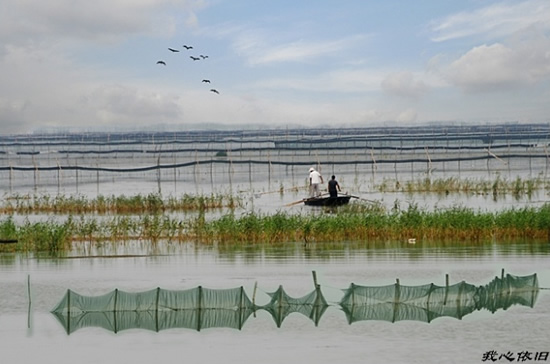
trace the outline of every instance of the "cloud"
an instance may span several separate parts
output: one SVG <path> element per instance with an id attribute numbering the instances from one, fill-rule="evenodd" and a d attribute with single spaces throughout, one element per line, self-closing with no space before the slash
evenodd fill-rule
<path id="1" fill-rule="evenodd" d="M 24 100 L 20 100 L 6 99 L 0 98 L 0 123 L 2 126 L 2 133 L 14 133 L 18 132 L 23 128 L 27 127 L 27 122 L 24 117 L 25 111 L 28 107 L 28 103 Z"/>
<path id="2" fill-rule="evenodd" d="M 546 0 L 528 0 L 521 2 L 505 2 L 492 5 L 468 12 L 461 12 L 433 22 L 430 28 L 433 33 L 432 40 L 436 42 L 441 42 L 466 37 L 479 36 L 483 35 L 487 39 L 504 37 L 526 28 L 537 25 L 536 26 L 546 30 L 550 29 L 550 3 Z"/>
<path id="3" fill-rule="evenodd" d="M 267 47 L 263 46 L 253 48 L 249 47 L 249 63 L 253 65 L 286 62 L 303 62 L 328 55 L 337 55 L 341 53 L 346 49 L 351 48 L 366 37 L 362 35 L 356 35 L 339 39 L 323 41 L 304 41 L 302 40 L 274 46 Z M 256 42 L 256 45 L 260 43 Z M 265 44 L 263 41 L 261 44 Z"/>
<path id="4" fill-rule="evenodd" d="M 379 86 L 382 81 L 384 71 L 368 69 L 342 69 L 313 74 L 309 76 L 299 76 L 270 78 L 257 81 L 252 84 L 245 86 L 249 89 L 251 88 L 259 90 L 263 89 L 280 90 L 289 90 L 313 92 L 332 92 L 343 93 L 366 92 L 379 90 Z"/>
<path id="5" fill-rule="evenodd" d="M 226 25 L 223 30 L 217 32 L 218 37 L 232 37 L 233 47 L 237 53 L 245 57 L 249 65 L 263 65 L 276 63 L 295 62 L 308 62 L 312 61 L 316 58 L 330 56 L 338 56 L 355 47 L 369 37 L 364 34 L 357 34 L 337 39 L 325 40 L 320 41 L 314 40 L 302 40 L 304 39 L 275 43 L 273 34 L 263 29 L 255 29 Z"/>
<path id="6" fill-rule="evenodd" d="M 399 72 L 395 72 L 388 74 L 386 78 L 381 82 L 381 86 L 384 91 L 389 94 L 412 99 L 418 99 L 428 91 L 428 86 L 421 80 L 415 79 L 414 73 L 407 71 L 403 71 Z"/>
<path id="7" fill-rule="evenodd" d="M 138 88 L 137 86 L 116 84 L 106 84 L 96 88 L 81 98 L 83 108 L 90 110 L 94 110 L 98 120 L 105 123 L 130 124 L 139 124 L 153 121 L 157 122 L 163 122 L 167 120 L 176 120 L 181 117 L 181 110 L 179 97 L 174 94 L 153 92 L 144 88 Z"/>
<path id="8" fill-rule="evenodd" d="M 395 116 L 395 121 L 400 122 L 407 123 L 411 123 L 416 121 L 418 116 L 417 110 L 413 109 L 407 109 L 398 113 L 396 117 Z"/>
<path id="9" fill-rule="evenodd" d="M 524 86 L 547 81 L 550 77 L 550 41 L 546 38 L 545 47 L 540 48 L 541 42 L 527 43 L 517 48 L 511 48 L 499 43 L 479 46 L 474 48 L 450 64 L 446 71 L 446 77 L 451 83 L 468 92 L 483 92 L 507 90 L 520 88 Z"/>
<path id="10" fill-rule="evenodd" d="M 175 15 L 167 15 L 166 9 L 181 10 L 190 17 L 192 23 L 195 10 L 204 7 L 203 1 L 187 0 L 103 0 L 85 1 L 63 0 L 4 0 L 0 14 L 0 41 L 5 45 L 9 44 L 21 46 L 25 44 L 35 46 L 45 40 L 58 42 L 70 40 L 77 41 L 111 42 L 116 41 L 127 35 L 138 34 L 153 34 L 166 36 L 173 33 L 177 19 Z"/>

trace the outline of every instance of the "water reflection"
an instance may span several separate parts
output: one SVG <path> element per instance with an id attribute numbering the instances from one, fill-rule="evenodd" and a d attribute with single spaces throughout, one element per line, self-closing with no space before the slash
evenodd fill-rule
<path id="1" fill-rule="evenodd" d="M 68 334 L 86 327 L 100 327 L 115 333 L 129 329 L 144 329 L 155 331 L 178 328 L 200 330 L 210 328 L 230 328 L 240 330 L 251 315 L 260 309 L 270 313 L 278 328 L 291 313 L 299 313 L 309 318 L 317 326 L 326 310 L 330 307 L 323 295 L 320 286 L 316 285 L 315 289 L 304 297 L 294 298 L 288 295 L 281 286 L 274 292 L 268 293 L 271 299 L 266 305 L 256 305 L 246 294 L 243 287 L 231 289 L 208 289 L 200 286 L 189 290 L 175 291 L 161 289 L 132 293 L 116 290 L 101 296 L 84 296 L 69 290 L 52 312 Z M 505 310 L 514 305 L 534 307 L 539 291 L 537 275 L 519 276 L 508 274 L 496 278 L 485 286 L 476 286 L 463 282 L 453 285 L 439 286 L 432 284 L 416 286 L 402 286 L 398 281 L 392 285 L 373 287 L 351 284 L 348 289 L 343 289 L 344 295 L 336 307 L 344 311 L 349 324 L 367 320 L 380 320 L 394 322 L 405 320 L 415 320 L 429 323 L 440 317 L 449 317 L 460 319 L 469 314 L 484 309 L 494 313 L 499 310 Z"/>

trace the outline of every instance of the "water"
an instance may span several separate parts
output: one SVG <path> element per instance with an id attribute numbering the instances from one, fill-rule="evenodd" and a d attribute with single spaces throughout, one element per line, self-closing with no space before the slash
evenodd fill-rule
<path id="1" fill-rule="evenodd" d="M 402 285 L 445 284 L 445 274 L 449 274 L 450 284 L 462 281 L 476 285 L 486 285 L 504 269 L 508 273 L 521 276 L 537 273 L 540 287 L 550 288 L 550 246 L 529 244 L 433 247 L 421 244 L 409 245 L 395 244 L 365 247 L 344 244 L 327 249 L 317 246 L 288 245 L 275 247 L 208 248 L 191 245 L 159 246 L 153 255 L 112 258 L 87 258 L 53 259 L 4 254 L 0 256 L 0 338 L 2 363 L 149 363 L 153 361 L 172 361 L 196 363 L 341 363 L 480 363 L 484 353 L 494 349 L 500 353 L 530 351 L 534 353 L 550 351 L 547 332 L 550 321 L 550 296 L 547 290 L 541 290 L 533 308 L 519 305 L 492 313 L 486 309 L 468 314 L 460 320 L 448 317 L 438 318 L 429 323 L 416 321 L 362 321 L 349 324 L 344 313 L 337 304 L 343 289 L 353 283 L 373 286 L 393 284 L 398 278 Z M 212 328 L 199 331 L 190 329 L 176 328 L 157 332 L 140 329 L 131 329 L 114 333 L 98 327 L 86 327 L 68 335 L 50 311 L 69 289 L 85 295 L 99 295 L 118 289 L 133 292 L 144 291 L 158 287 L 179 290 L 201 286 L 209 288 L 231 288 L 242 286 L 251 298 L 255 282 L 259 288 L 255 297 L 258 304 L 267 303 L 267 292 L 275 291 L 280 284 L 293 297 L 303 296 L 313 289 L 312 271 L 316 272 L 318 282 L 330 305 L 316 325 L 309 318 L 297 313 L 287 316 L 279 329 L 268 312 L 260 310 L 246 321 L 241 330 L 226 328 Z M 32 302 L 29 309 L 28 283 L 29 276 Z"/>
<path id="2" fill-rule="evenodd" d="M 492 350 L 515 355 L 522 351 L 549 352 L 550 295 L 546 289 L 540 291 L 534 307 L 516 305 L 493 313 L 485 309 L 467 314 L 461 320 L 444 316 L 430 322 L 373 320 L 350 323 L 337 304 L 350 283 L 377 286 L 393 284 L 398 279 L 402 285 L 444 284 L 447 273 L 451 284 L 463 281 L 476 285 L 486 285 L 504 271 L 519 276 L 537 273 L 540 287 L 550 288 L 550 244 L 464 245 L 431 246 L 419 240 L 416 245 L 394 242 L 380 245 L 336 244 L 327 249 L 316 246 L 295 245 L 255 247 L 207 247 L 190 244 L 158 246 L 140 242 L 104 246 L 92 251 L 72 251 L 69 259 L 0 254 L 0 360 L 4 363 L 72 364 L 177 362 L 200 363 L 363 363 L 481 363 L 484 354 Z M 298 205 L 287 208 L 288 203 L 302 199 L 307 193 L 307 170 L 314 164 L 327 178 L 335 173 L 344 192 L 381 202 L 388 210 L 398 205 L 405 210 L 411 203 L 425 210 L 463 205 L 474 209 L 499 210 L 510 207 L 541 206 L 548 198 L 548 190 L 542 189 L 532 196 L 492 195 L 454 194 L 444 195 L 377 192 L 377 185 L 388 183 L 452 178 L 483 181 L 548 178 L 548 158 L 507 158 L 505 153 L 542 154 L 542 146 L 495 151 L 504 159 L 437 163 L 437 159 L 456 155 L 454 150 L 443 152 L 431 149 L 403 152 L 399 150 L 328 150 L 322 145 L 300 151 L 236 151 L 243 143 L 231 144 L 224 140 L 217 144 L 201 143 L 185 146 L 189 151 L 168 151 L 182 145 L 93 145 L 85 148 L 102 151 L 125 148 L 136 149 L 136 153 L 57 153 L 58 146 L 35 146 L 30 142 L 12 146 L 3 146 L 0 167 L 26 167 L 26 171 L 4 168 L 0 173 L 1 195 L 83 195 L 87 197 L 160 193 L 164 196 L 223 194 L 241 198 L 244 206 L 235 211 L 236 215 L 250 212 L 270 214 L 278 212 L 317 214 L 323 210 Z M 135 328 L 115 333 L 98 327 L 82 328 L 69 335 L 50 311 L 69 289 L 85 295 L 101 295 L 117 289 L 132 292 L 146 291 L 157 287 L 179 290 L 201 286 L 209 288 L 231 288 L 243 286 L 250 298 L 257 282 L 258 288 L 255 298 L 258 304 L 265 304 L 269 299 L 267 292 L 275 291 L 281 284 L 292 297 L 300 297 L 313 290 L 313 270 L 330 305 L 316 325 L 309 317 L 296 313 L 290 314 L 278 328 L 271 314 L 261 310 L 247 319 L 241 329 L 213 328 L 202 330 L 175 328 L 157 332 Z M 75 171 L 64 167 L 76 166 L 117 168 L 171 165 L 200 161 L 201 165 L 140 172 Z M 15 216 L 15 220 L 47 220 L 55 217 L 43 215 Z M 384 159 L 413 158 L 426 162 L 383 163 Z M 229 158 L 213 159 L 216 149 L 230 149 Z M 80 150 L 83 146 L 69 145 L 59 149 Z M 17 154 L 37 149 L 41 154 Z M 469 155 L 486 155 L 480 148 Z M 291 166 L 281 165 L 277 161 L 297 163 Z M 55 168 L 35 171 L 36 166 Z M 253 159 L 259 163 L 237 163 Z M 376 168 L 366 162 L 377 160 Z M 217 217 L 224 211 L 208 214 Z M 100 257 L 82 257 L 89 253 Z"/>

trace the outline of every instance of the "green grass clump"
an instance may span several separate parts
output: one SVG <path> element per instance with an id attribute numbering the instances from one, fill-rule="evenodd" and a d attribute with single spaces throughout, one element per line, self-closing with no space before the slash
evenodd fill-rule
<path id="1" fill-rule="evenodd" d="M 455 177 L 435 179 L 429 178 L 407 181 L 403 184 L 398 181 L 393 182 L 386 180 L 381 182 L 376 188 L 379 192 L 405 192 L 410 194 L 421 193 L 430 193 L 443 194 L 447 195 L 453 193 L 478 194 L 491 194 L 495 197 L 502 196 L 510 194 L 517 198 L 524 196 L 531 197 L 533 193 L 539 190 L 547 190 L 548 187 L 544 179 L 540 177 L 528 179 L 522 179 L 518 177 L 514 180 L 507 180 L 497 176 L 495 180 L 491 181 L 482 180 L 462 179 Z"/>
<path id="2" fill-rule="evenodd" d="M 152 193 L 147 195 L 119 196 L 99 196 L 93 199 L 88 199 L 82 196 L 67 196 L 60 195 L 52 197 L 48 195 L 38 196 L 21 196 L 17 195 L 4 200 L 4 204 L 0 206 L 0 213 L 7 214 L 17 213 L 21 214 L 42 213 L 65 214 L 140 214 L 147 213 L 154 214 L 166 212 L 185 211 L 195 211 L 228 208 L 232 209 L 240 205 L 240 201 L 231 195 L 192 196 L 186 194 L 180 197 L 169 197 L 165 199 L 160 194 Z"/>
<path id="3" fill-rule="evenodd" d="M 131 216 L 98 217 L 81 215 L 79 219 L 70 216 L 63 222 L 56 221 L 16 224 L 11 217 L 0 222 L 0 239 L 18 239 L 13 248 L 0 247 L 20 251 L 46 251 L 52 253 L 70 250 L 74 245 L 82 242 L 95 243 L 111 242 L 118 243 L 135 239 L 154 243 L 163 240 L 178 242 L 193 242 L 207 244 L 237 245 L 244 244 L 273 244 L 289 242 L 330 242 L 365 243 L 375 241 L 406 241 L 413 238 L 420 242 L 467 242 L 508 241 L 520 239 L 527 241 L 548 241 L 550 237 L 550 203 L 537 208 L 531 207 L 494 212 L 475 211 L 464 207 L 457 207 L 425 212 L 412 203 L 407 209 L 400 209 L 397 204 L 393 210 L 387 211 L 377 206 L 345 206 L 330 213 L 311 215 L 295 215 L 281 212 L 271 215 L 249 213 L 238 217 L 233 212 L 210 221 L 205 218 L 204 210 L 196 216 L 182 219 L 160 213 Z"/>

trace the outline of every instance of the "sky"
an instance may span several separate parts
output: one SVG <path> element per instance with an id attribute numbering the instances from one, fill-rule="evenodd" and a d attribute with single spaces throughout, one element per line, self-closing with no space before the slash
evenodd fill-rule
<path id="1" fill-rule="evenodd" d="M 81 131 L 114 130 L 176 130 L 218 128 L 356 127 L 470 123 L 550 123 L 550 0 L 414 0 L 276 0 L 1 0 L 0 5 L 0 134 L 16 134 L 50 130 Z"/>

